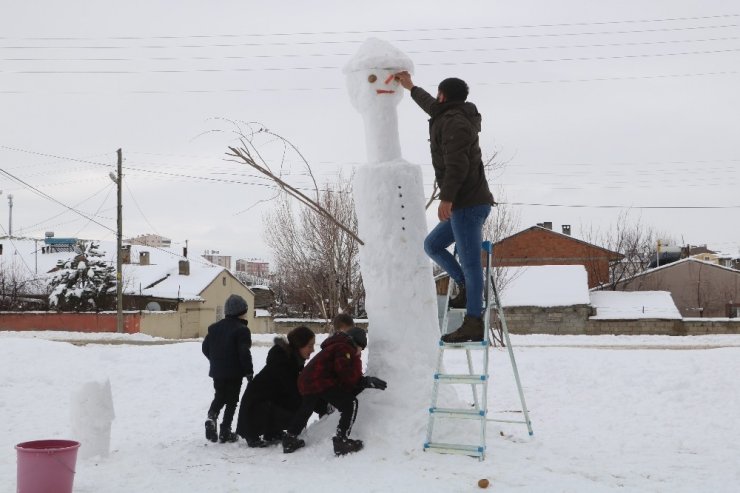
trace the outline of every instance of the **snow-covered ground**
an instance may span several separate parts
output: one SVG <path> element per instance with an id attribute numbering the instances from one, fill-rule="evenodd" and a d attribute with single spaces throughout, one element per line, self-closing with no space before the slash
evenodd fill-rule
<path id="1" fill-rule="evenodd" d="M 492 423 L 489 427 L 487 461 L 422 452 L 425 402 L 418 414 L 392 423 L 370 414 L 391 405 L 385 392 L 367 391 L 363 394 L 354 435 L 364 440 L 367 448 L 354 456 L 334 458 L 329 440 L 337 418 L 335 414 L 309 428 L 306 448 L 287 456 L 278 448 L 251 450 L 244 443 L 221 445 L 204 441 L 203 418 L 213 393 L 199 341 L 160 345 L 74 345 L 42 338 L 0 333 L 0 491 L 14 491 L 16 455 L 13 445 L 26 440 L 70 437 L 70 407 L 73 393 L 90 378 L 110 377 L 115 410 L 109 458 L 78 459 L 75 492 L 342 492 L 346 491 L 445 492 L 477 491 L 477 479 L 489 478 L 495 491 L 557 492 L 648 491 L 681 492 L 732 492 L 740 489 L 740 336 L 665 337 L 643 336 L 522 336 L 512 337 L 536 435 L 529 437 L 523 425 Z M 501 417 L 518 419 L 518 402 L 506 352 L 498 349 L 491 352 L 493 376 L 489 394 L 489 407 Z M 269 345 L 261 344 L 252 348 L 257 368 L 263 364 Z M 404 375 L 382 375 L 393 386 L 405 386 Z M 447 368 L 462 365 L 462 359 L 453 357 Z"/>

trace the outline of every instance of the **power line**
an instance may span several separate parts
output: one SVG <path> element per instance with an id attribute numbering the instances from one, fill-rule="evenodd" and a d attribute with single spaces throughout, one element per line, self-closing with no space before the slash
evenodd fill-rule
<path id="1" fill-rule="evenodd" d="M 311 71 L 320 70 L 340 70 L 341 66 L 298 66 L 294 67 L 256 67 L 214 68 L 171 69 L 133 70 L 22 70 L 0 71 L 0 73 L 20 75 L 78 75 L 82 74 L 91 75 L 124 75 L 157 74 L 208 73 L 253 72 Z M 732 49 L 691 51 L 668 53 L 655 53 L 581 57 L 570 57 L 535 59 L 521 59 L 499 60 L 439 62 L 427 63 L 417 63 L 416 66 L 459 66 L 528 63 L 546 63 L 568 61 L 595 61 L 660 57 L 690 56 L 711 54 L 734 53 L 739 52 L 740 48 L 730 48 Z"/>
<path id="2" fill-rule="evenodd" d="M 319 31 L 296 32 L 258 33 L 187 35 L 172 35 L 143 37 L 139 36 L 87 37 L 23 37 L 19 38 L 9 37 L 0 37 L 3 40 L 21 39 L 21 40 L 62 41 L 71 40 L 75 41 L 90 40 L 129 40 L 152 39 L 178 39 L 232 37 L 256 37 L 310 35 L 368 34 L 375 34 L 401 32 L 423 32 L 492 29 L 511 29 L 542 28 L 599 25 L 606 25 L 657 22 L 672 22 L 692 20 L 700 20 L 733 18 L 740 17 L 740 14 L 717 14 L 719 15 L 642 19 L 636 19 L 566 23 L 532 24 L 485 26 L 466 26 L 435 28 L 417 28 L 374 30 Z"/>
<path id="3" fill-rule="evenodd" d="M 18 45 L 0 46 L 0 49 L 34 50 L 41 49 L 78 49 L 101 50 L 113 50 L 134 48 L 141 49 L 161 49 L 184 48 L 190 49 L 213 48 L 231 48 L 277 46 L 339 45 L 344 44 L 361 44 L 364 40 L 333 40 L 311 41 L 273 42 L 256 43 L 252 42 L 240 43 L 192 44 L 168 45 L 132 45 L 128 46 L 102 45 L 88 45 L 66 46 L 51 45 L 41 46 Z M 738 24 L 723 24 L 721 25 L 696 26 L 615 31 L 600 31 L 556 33 L 496 35 L 477 36 L 441 37 L 394 39 L 388 41 L 403 43 L 408 42 L 431 41 L 475 41 L 491 39 L 516 39 L 562 37 L 604 35 L 638 34 L 664 32 L 694 31 L 704 29 L 721 29 L 738 27 Z"/>
<path id="4" fill-rule="evenodd" d="M 160 234 L 157 230 L 151 223 L 148 219 L 139 205 L 130 188 L 126 182 L 124 184 L 129 194 L 135 205 L 142 217 L 145 221 L 152 229 L 155 234 Z"/>
<path id="5" fill-rule="evenodd" d="M 114 232 L 111 228 L 99 222 L 79 211 L 61 202 L 12 174 L 0 167 L 0 173 L 30 189 L 32 191 L 41 197 L 56 203 L 66 208 L 99 225 L 104 228 Z"/>
<path id="6" fill-rule="evenodd" d="M 616 209 L 640 209 L 644 210 L 649 209 L 681 209 L 692 210 L 715 209 L 736 209 L 740 208 L 740 205 L 720 206 L 638 206 L 632 205 L 628 206 L 620 205 L 596 205 L 574 204 L 557 204 L 535 203 L 513 202 L 500 202 L 500 204 L 518 206 L 556 207 L 561 208 L 593 208 Z"/>
<path id="7" fill-rule="evenodd" d="M 64 62 L 80 62 L 84 61 L 103 62 L 161 61 L 197 61 L 236 60 L 272 58 L 297 58 L 336 57 L 348 57 L 354 54 L 346 51 L 346 53 L 319 53 L 297 54 L 263 54 L 219 56 L 161 57 L 115 58 L 47 58 L 12 57 L 0 58 L 1 61 L 35 62 L 39 61 Z M 517 47 L 471 48 L 429 50 L 409 50 L 405 51 L 408 55 L 415 54 L 473 53 L 504 51 L 511 51 L 557 49 L 607 48 L 620 47 L 646 46 L 725 41 L 734 41 L 740 39 L 740 37 L 729 37 L 681 40 L 671 40 L 607 43 L 598 43 L 570 45 L 521 46 Z"/>

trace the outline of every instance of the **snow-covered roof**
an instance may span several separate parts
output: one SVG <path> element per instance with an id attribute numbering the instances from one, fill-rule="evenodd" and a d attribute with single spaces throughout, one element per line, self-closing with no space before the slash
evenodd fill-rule
<path id="1" fill-rule="evenodd" d="M 642 276 L 661 270 L 673 268 L 687 262 L 692 262 L 701 264 L 732 272 L 740 275 L 740 270 L 734 269 L 730 267 L 726 267 L 712 262 L 705 261 L 692 257 L 688 257 L 641 272 L 631 277 L 619 281 L 620 284 Z"/>
<path id="2" fill-rule="evenodd" d="M 503 306 L 537 306 L 542 307 L 584 305 L 589 304 L 588 277 L 585 267 L 581 265 L 546 265 L 542 266 L 510 267 L 503 268 L 503 287 L 501 294 L 501 301 Z"/>
<path id="3" fill-rule="evenodd" d="M 592 307 L 596 308 L 596 315 L 589 318 L 593 319 L 610 320 L 631 319 L 681 319 L 682 317 L 673 300 L 670 293 L 665 291 L 636 291 L 632 292 L 614 291 L 594 291 L 590 293 Z"/>
<path id="4" fill-rule="evenodd" d="M 131 264 L 123 264 L 124 293 L 131 295 L 145 295 L 164 298 L 191 300 L 202 300 L 200 294 L 216 277 L 227 270 L 198 256 L 189 258 L 190 275 L 179 275 L 179 260 L 187 260 L 179 252 L 179 250 L 138 245 L 131 245 Z M 56 266 L 58 260 L 65 260 L 75 254 L 71 252 L 49 253 L 41 253 L 42 241 L 35 244 L 34 240 L 16 239 L 0 239 L 3 246 L 3 253 L 0 257 L 0 266 L 5 267 L 11 265 L 25 276 L 34 277 L 37 269 L 39 278 L 45 278 L 47 273 Z M 101 241 L 98 249 L 111 264 L 115 266 L 116 243 L 109 241 Z M 140 265 L 139 261 L 141 252 L 149 252 L 149 265 Z"/>

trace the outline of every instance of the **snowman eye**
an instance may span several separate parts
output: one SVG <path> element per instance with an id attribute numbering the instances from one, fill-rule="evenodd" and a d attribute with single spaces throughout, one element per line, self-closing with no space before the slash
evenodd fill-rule
<path id="1" fill-rule="evenodd" d="M 369 83 L 373 83 L 377 81 L 377 76 L 374 74 L 372 74 L 368 76 L 368 81 Z"/>

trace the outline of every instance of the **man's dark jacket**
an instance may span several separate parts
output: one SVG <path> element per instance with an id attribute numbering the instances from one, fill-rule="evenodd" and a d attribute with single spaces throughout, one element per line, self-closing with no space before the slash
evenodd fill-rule
<path id="1" fill-rule="evenodd" d="M 202 346 L 203 353 L 210 361 L 209 376 L 215 379 L 240 378 L 253 374 L 253 369 L 251 353 L 251 334 L 246 321 L 237 317 L 227 317 L 207 327 L 208 332 L 203 341 Z"/>
<path id="2" fill-rule="evenodd" d="M 301 403 L 301 396 L 299 392 L 297 383 L 299 375 L 304 366 L 304 361 L 297 352 L 292 349 L 284 337 L 275 337 L 274 346 L 269 350 L 265 365 L 248 386 L 245 392 L 244 400 L 251 403 L 268 401 L 284 409 L 292 411 L 297 410 Z"/>
<path id="3" fill-rule="evenodd" d="M 357 351 L 357 347 L 349 336 L 343 333 L 338 333 L 326 339 L 321 346 L 321 350 L 305 367 L 298 379 L 298 388 L 301 395 L 319 394 L 330 389 L 336 388 L 348 392 L 355 391 L 362 377 L 362 366 L 361 359 Z"/>
<path id="4" fill-rule="evenodd" d="M 481 129 L 481 116 L 473 102 L 448 102 L 440 103 L 422 88 L 415 86 L 410 93 L 415 102 L 431 117 L 429 121 L 431 155 L 437 183 L 440 190 L 440 200 L 452 202 L 454 209 L 486 204 L 494 205 L 494 201 L 485 176 L 478 134 Z"/>

